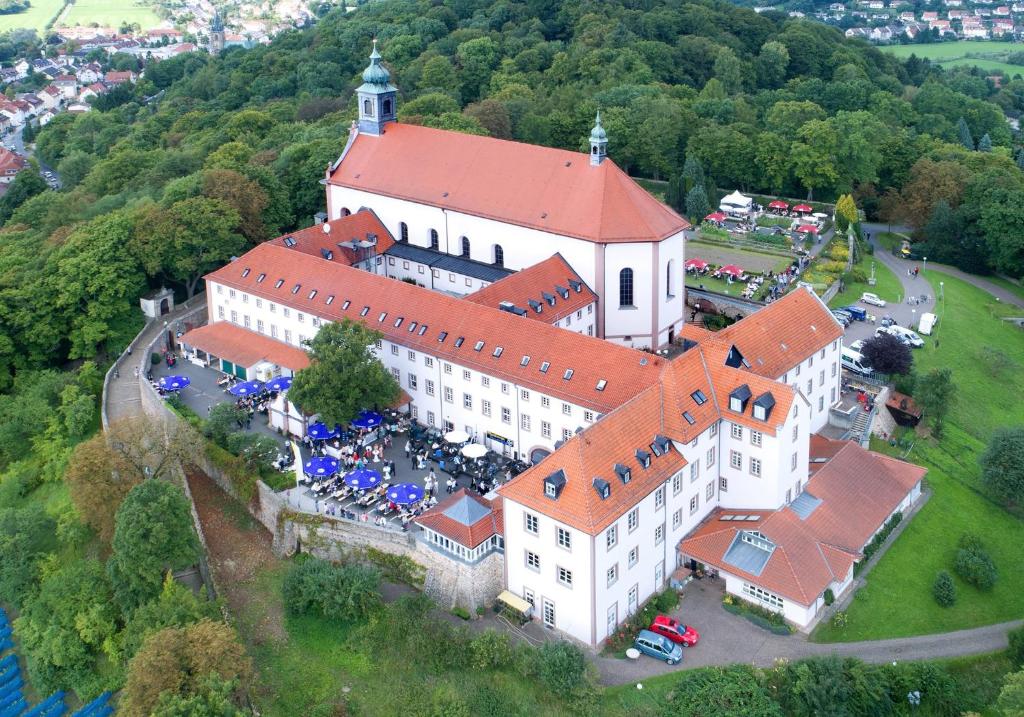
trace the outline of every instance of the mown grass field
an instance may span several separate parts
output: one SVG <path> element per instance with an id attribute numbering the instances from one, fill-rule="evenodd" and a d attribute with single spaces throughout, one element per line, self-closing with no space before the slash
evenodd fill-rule
<path id="1" fill-rule="evenodd" d="M 902 296 L 902 283 L 888 267 L 872 255 L 862 253 L 855 267 L 870 278 L 873 264 L 876 282 L 874 287 L 866 282 L 852 282 L 847 284 L 844 291 L 836 295 L 828 305 L 834 308 L 856 303 L 865 291 L 875 293 L 888 302 L 900 303 Z"/>
<path id="2" fill-rule="evenodd" d="M 119 27 L 122 22 L 138 23 L 143 30 L 154 27 L 160 24 L 161 20 L 149 6 L 139 4 L 133 0 L 76 0 L 62 19 L 62 24 L 67 26 L 86 25 L 96 22 L 101 26 Z"/>
<path id="3" fill-rule="evenodd" d="M 882 49 L 903 59 L 913 54 L 920 58 L 927 58 L 947 68 L 958 66 L 975 66 L 990 72 L 1004 72 L 1011 76 L 1018 74 L 1024 75 L 1024 66 L 1011 64 L 1004 61 L 1009 53 L 1023 51 L 1024 46 L 1018 43 L 998 41 L 960 41 L 951 42 L 890 46 Z"/>
<path id="4" fill-rule="evenodd" d="M 951 368 L 958 395 L 950 410 L 941 442 L 925 437 L 907 436 L 915 441 L 906 459 L 929 468 L 927 480 L 934 494 L 867 577 L 867 585 L 859 591 L 848 608 L 848 626 L 838 631 L 828 624 L 817 629 L 812 638 L 823 642 L 874 639 L 958 630 L 1020 618 L 1024 580 L 1020 547 L 1024 542 L 1024 522 L 990 500 L 981 486 L 978 458 L 994 428 L 1024 423 L 1024 409 L 1019 399 L 1024 392 L 1024 333 L 998 318 L 1003 309 L 988 294 L 960 280 L 934 271 L 927 277 L 937 292 L 937 281 L 944 281 L 945 302 L 939 306 L 938 349 L 931 343 L 913 353 L 918 374 L 938 366 Z M 994 590 L 984 593 L 955 577 L 959 598 L 952 608 L 940 608 L 932 598 L 931 587 L 938 570 L 951 569 L 958 539 L 967 531 L 980 535 L 1000 573 Z M 902 455 L 903 451 L 876 440 L 874 448 Z"/>
<path id="5" fill-rule="evenodd" d="M 0 15 L 0 32 L 23 28 L 36 30 L 41 34 L 46 24 L 53 19 L 63 6 L 63 0 L 32 0 L 31 5 L 26 11 L 20 13 Z"/>

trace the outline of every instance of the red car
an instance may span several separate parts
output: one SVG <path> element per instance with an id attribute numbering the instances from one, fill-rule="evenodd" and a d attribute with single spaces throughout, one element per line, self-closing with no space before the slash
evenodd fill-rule
<path id="1" fill-rule="evenodd" d="M 674 642 L 682 644 L 685 647 L 691 647 L 696 645 L 699 640 L 699 634 L 695 629 L 665 615 L 657 615 L 648 630 L 666 637 Z"/>

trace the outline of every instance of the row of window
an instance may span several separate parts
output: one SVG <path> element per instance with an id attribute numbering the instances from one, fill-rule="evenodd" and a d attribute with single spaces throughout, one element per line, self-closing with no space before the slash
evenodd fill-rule
<path id="1" fill-rule="evenodd" d="M 493 244 L 491 254 L 491 263 L 497 266 L 504 266 L 504 255 L 502 246 L 498 244 Z M 460 237 L 460 255 L 466 258 L 470 258 L 471 250 L 471 245 L 470 240 L 465 236 Z M 439 250 L 439 236 L 437 231 L 432 228 L 428 230 L 428 235 L 430 248 L 434 250 Z M 399 226 L 399 240 L 407 244 L 409 240 L 409 229 L 407 223 L 401 222 Z"/>
<path id="2" fill-rule="evenodd" d="M 626 267 L 619 271 L 619 306 L 631 308 L 635 306 L 634 301 L 634 272 L 632 268 Z M 670 259 L 666 265 L 665 290 L 665 299 L 672 299 L 676 296 L 675 287 L 675 259 Z"/>
<path id="3" fill-rule="evenodd" d="M 280 333 L 277 324 L 269 324 L 270 336 L 275 339 L 281 339 L 286 343 L 293 344 L 293 332 L 289 329 L 285 329 Z M 229 315 L 231 323 L 242 326 L 247 329 L 252 329 L 251 317 L 247 314 L 240 316 L 237 311 L 231 310 Z M 262 319 L 257 319 L 256 324 L 256 331 L 261 334 L 267 335 L 267 327 Z M 304 346 L 308 337 L 301 333 L 296 335 L 295 345 Z M 222 320 L 228 320 L 224 305 L 219 305 L 218 310 L 218 318 Z M 319 319 L 314 317 L 313 326 L 320 326 Z"/>

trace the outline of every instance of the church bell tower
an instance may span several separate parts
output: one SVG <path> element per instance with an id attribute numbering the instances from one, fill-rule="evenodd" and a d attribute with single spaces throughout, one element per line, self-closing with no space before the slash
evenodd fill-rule
<path id="1" fill-rule="evenodd" d="M 590 136 L 590 162 L 591 166 L 599 166 L 607 157 L 607 135 L 601 123 L 600 111 L 598 111 L 596 116 L 595 125 L 592 129 Z"/>
<path id="2" fill-rule="evenodd" d="M 396 121 L 396 102 L 397 88 L 390 83 L 390 73 L 381 63 L 381 56 L 377 49 L 377 41 L 375 38 L 369 64 L 362 74 L 363 84 L 358 87 L 356 91 L 359 105 L 358 122 L 359 133 L 377 136 L 383 134 L 387 123 Z"/>

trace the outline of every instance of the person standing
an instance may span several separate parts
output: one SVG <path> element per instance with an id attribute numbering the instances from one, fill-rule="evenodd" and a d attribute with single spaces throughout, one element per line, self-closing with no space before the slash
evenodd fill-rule
<path id="1" fill-rule="evenodd" d="M 404 447 L 405 455 L 407 459 L 409 459 L 411 455 L 411 441 L 407 440 Z"/>

